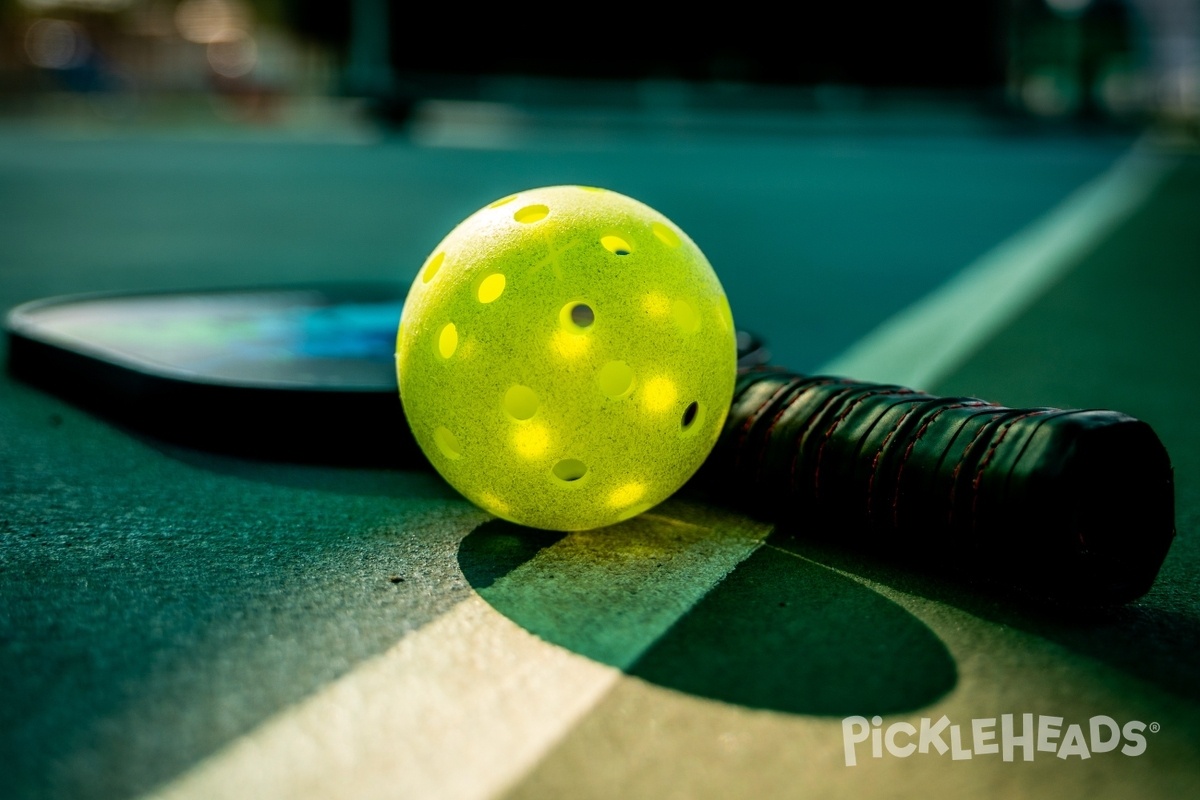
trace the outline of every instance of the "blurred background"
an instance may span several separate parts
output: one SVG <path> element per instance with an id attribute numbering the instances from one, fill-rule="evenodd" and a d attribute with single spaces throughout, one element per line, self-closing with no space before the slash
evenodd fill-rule
<path id="1" fill-rule="evenodd" d="M 980 115 L 1009 124 L 1139 126 L 1152 119 L 1193 135 L 1200 115 L 1200 5 L 1194 0 L 1001 0 L 807 4 L 785 13 L 758 6 L 707 16 L 641 8 L 618 19 L 575 21 L 497 6 L 472 7 L 365 0 L 0 0 L 0 117 L 76 126 L 268 129 L 330 134 L 403 131 L 423 141 L 445 136 L 503 137 L 535 119 L 567 129 L 591 130 L 600 120 L 612 125 L 698 124 L 690 113 L 741 111 L 740 124 L 781 125 L 780 112 L 806 115 L 786 122 L 831 127 L 886 116 L 888 126 L 942 124 Z"/>
<path id="2" fill-rule="evenodd" d="M 0 276 L 2 306 L 50 295 L 94 291 L 149 291 L 342 280 L 408 281 L 440 238 L 474 209 L 521 188 L 564 183 L 606 186 L 665 212 L 697 241 L 721 276 L 739 323 L 766 336 L 780 364 L 812 370 L 1055 206 L 1118 160 L 1147 128 L 1161 141 L 1194 149 L 1200 129 L 1200 0 L 997 0 L 803 4 L 786 12 L 755 5 L 702 16 L 645 7 L 580 16 L 500 5 L 410 4 L 382 0 L 0 0 Z"/>

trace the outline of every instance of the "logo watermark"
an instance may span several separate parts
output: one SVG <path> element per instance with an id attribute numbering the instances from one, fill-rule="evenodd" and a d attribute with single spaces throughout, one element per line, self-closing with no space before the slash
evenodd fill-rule
<path id="1" fill-rule="evenodd" d="M 996 717 L 973 719 L 965 726 L 953 723 L 945 714 L 936 720 L 922 717 L 917 726 L 907 721 L 898 721 L 885 726 L 881 717 L 850 716 L 842 719 L 842 732 L 846 766 L 855 766 L 869 751 L 870 757 L 879 759 L 886 756 L 905 758 L 918 754 L 950 755 L 951 760 L 969 760 L 976 757 L 997 756 L 1008 763 L 1017 759 L 1032 762 L 1039 753 L 1051 753 L 1059 759 L 1089 759 L 1095 754 L 1118 752 L 1127 757 L 1135 757 L 1144 753 L 1147 747 L 1146 732 L 1158 733 L 1159 723 L 1133 720 L 1122 723 L 1106 715 L 1093 716 L 1085 723 L 1071 723 L 1065 726 L 1063 717 L 1026 713 L 1021 715 L 1005 714 Z"/>

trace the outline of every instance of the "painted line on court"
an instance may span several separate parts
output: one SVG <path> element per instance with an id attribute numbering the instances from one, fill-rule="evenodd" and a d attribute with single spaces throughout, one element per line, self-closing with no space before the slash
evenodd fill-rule
<path id="1" fill-rule="evenodd" d="M 1176 162 L 1165 157 L 1152 155 L 1140 143 L 1102 174 L 1075 191 L 1050 212 L 975 261 L 934 292 L 890 318 L 842 354 L 820 368 L 819 372 L 927 390 L 955 369 L 1144 204 Z"/>
<path id="2" fill-rule="evenodd" d="M 601 533 L 587 532 L 567 536 L 449 612 L 300 703 L 275 716 L 148 796 L 176 800 L 231 798 L 436 798 L 440 800 L 495 797 L 524 776 L 621 679 L 622 671 L 761 543 L 771 527 L 731 513 L 670 501 L 663 514 L 647 514 Z M 527 631 L 513 617 L 554 641 L 570 641 L 571 647 L 560 646 Z M 505 616 L 484 598 L 489 596 L 509 612 Z"/>

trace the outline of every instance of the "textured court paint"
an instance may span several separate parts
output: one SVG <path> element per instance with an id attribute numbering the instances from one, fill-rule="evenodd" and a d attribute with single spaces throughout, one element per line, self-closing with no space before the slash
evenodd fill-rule
<path id="1" fill-rule="evenodd" d="M 0 380 L 0 626 L 0 751 L 4 754 L 6 798 L 71 798 L 81 800 L 132 796 L 178 774 L 203 757 L 381 652 L 472 594 L 453 559 L 460 538 L 485 517 L 431 473 L 273 465 L 154 447 L 35 390 Z"/>
<path id="2" fill-rule="evenodd" d="M 924 391 L 964 361 L 969 354 L 991 338 L 1143 204 L 1171 167 L 1171 160 L 1136 149 L 1103 174 L 1074 192 L 1049 214 L 988 252 L 931 294 L 895 315 L 817 371 L 881 383 L 892 383 Z"/>
<path id="3" fill-rule="evenodd" d="M 520 778 L 620 680 L 621 670 L 536 637 L 477 596 L 463 602 L 431 624 L 399 641 L 393 648 L 272 719 L 152 794 L 152 798 L 327 798 L 424 797 L 441 799 L 490 797 Z M 575 606 L 530 608 L 528 614 L 540 618 L 542 631 L 579 621 L 578 613 L 596 603 L 604 605 L 609 624 L 597 632 L 593 647 L 609 664 L 628 664 L 760 544 L 769 527 L 732 513 L 672 501 L 663 512 L 644 515 L 608 532 L 627 539 L 628 547 L 603 548 L 599 532 L 571 534 L 537 551 L 533 558 L 497 580 L 485 591 L 503 597 L 508 583 L 544 585 L 568 581 L 577 595 Z M 587 570 L 586 563 L 601 559 L 623 568 L 615 572 Z"/>

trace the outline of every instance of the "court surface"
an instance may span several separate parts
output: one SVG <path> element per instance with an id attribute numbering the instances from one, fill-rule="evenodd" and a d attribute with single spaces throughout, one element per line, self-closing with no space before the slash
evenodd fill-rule
<path id="1" fill-rule="evenodd" d="M 57 138 L 14 129 L 0 132 L 0 306 L 49 295 L 98 290 L 153 290 L 354 279 L 409 281 L 428 252 L 462 216 L 516 189 L 563 182 L 607 186 L 659 208 L 693 236 L 723 279 L 739 326 L 762 333 L 777 363 L 1021 405 L 1118 408 L 1155 426 L 1175 464 L 1178 536 L 1153 592 L 1126 608 L 1081 618 L 846 554 L 685 493 L 614 529 L 561 536 L 491 520 L 429 473 L 264 463 L 174 447 L 117 427 L 7 377 L 0 378 L 0 746 L 8 796 L 24 798 L 587 797 L 1182 797 L 1200 792 L 1200 549 L 1200 430 L 1192 418 L 1200 382 L 1200 159 L 1133 138 L 968 130 L 922 136 L 874 131 L 801 136 L 724 128 L 677 137 L 622 131 L 571 139 L 537 132 L 484 146 L 470 140 L 329 143 L 141 136 Z M 1002 753 L 873 755 L 864 741 L 848 766 L 842 719 L 855 715 L 918 727 L 948 717 L 969 750 L 973 719 L 999 733 L 1002 715 L 1030 716 L 1089 734 L 1092 717 L 1145 724 L 1143 753 Z"/>

